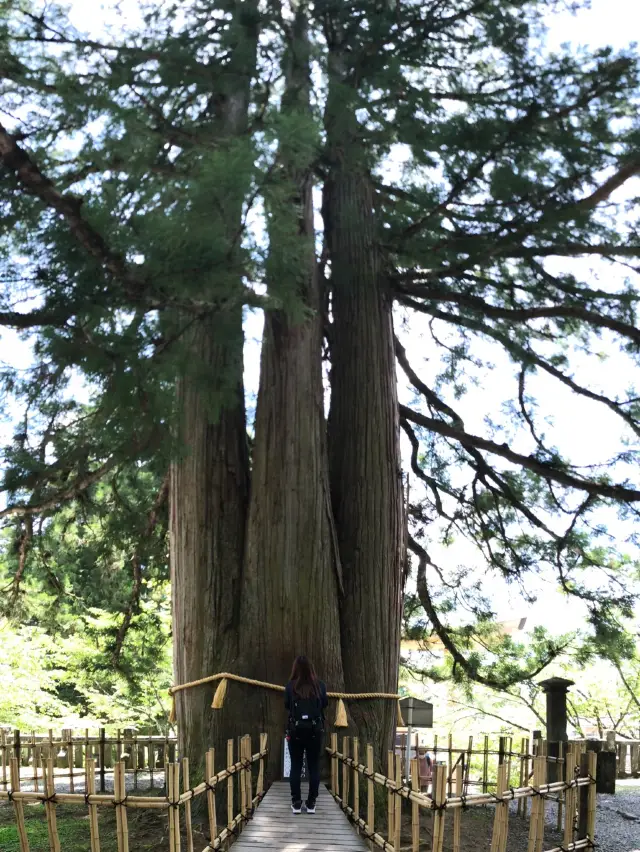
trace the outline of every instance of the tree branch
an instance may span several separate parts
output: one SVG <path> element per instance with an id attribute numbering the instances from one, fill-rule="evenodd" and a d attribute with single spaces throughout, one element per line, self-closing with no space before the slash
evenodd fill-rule
<path id="1" fill-rule="evenodd" d="M 498 444 L 493 441 L 458 430 L 439 420 L 428 417 L 401 404 L 400 409 L 401 416 L 425 428 L 457 441 L 466 447 L 474 447 L 502 457 L 512 463 L 536 473 L 546 479 L 555 482 L 566 487 L 584 491 L 590 494 L 619 501 L 632 502 L 640 501 L 640 491 L 616 484 L 599 483 L 573 475 L 533 456 L 525 456 L 510 449 L 507 444 Z"/>

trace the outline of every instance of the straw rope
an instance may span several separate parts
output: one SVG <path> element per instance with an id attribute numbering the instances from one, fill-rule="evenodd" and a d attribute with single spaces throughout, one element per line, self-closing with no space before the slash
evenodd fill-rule
<path id="1" fill-rule="evenodd" d="M 228 680 L 280 692 L 285 692 L 285 687 L 281 685 L 250 678 L 227 672 L 223 672 L 186 683 L 172 686 L 168 691 L 172 699 L 172 705 L 170 717 L 171 722 L 176 722 L 175 699 L 175 694 L 180 691 L 214 682 L 220 681 L 213 699 L 212 708 L 219 709 L 223 706 Z M 362 700 L 391 699 L 399 702 L 400 696 L 394 693 L 372 692 L 359 693 L 327 692 L 327 698 L 338 699 L 339 703 L 336 714 L 336 727 L 347 727 L 346 711 L 342 700 Z M 401 713 L 399 703 L 397 709 L 397 721 L 400 726 L 404 724 Z"/>

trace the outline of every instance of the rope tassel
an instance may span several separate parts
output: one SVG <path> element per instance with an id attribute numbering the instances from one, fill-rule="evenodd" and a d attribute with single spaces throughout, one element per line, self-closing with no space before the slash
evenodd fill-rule
<path id="1" fill-rule="evenodd" d="M 334 725 L 336 727 L 348 727 L 348 724 L 346 710 L 344 702 L 342 698 L 339 698 L 336 709 L 336 715 Z"/>
<path id="2" fill-rule="evenodd" d="M 397 702 L 397 726 L 400 727 L 405 727 L 405 725 L 402 714 L 400 703 L 399 699 Z"/>
<path id="3" fill-rule="evenodd" d="M 221 709 L 223 706 L 227 691 L 227 684 L 228 682 L 227 678 L 222 678 L 215 692 L 212 703 L 212 709 Z"/>
<path id="4" fill-rule="evenodd" d="M 169 716 L 169 723 L 174 725 L 177 720 L 176 707 L 176 699 L 174 693 L 170 693 L 171 695 L 171 708 Z"/>

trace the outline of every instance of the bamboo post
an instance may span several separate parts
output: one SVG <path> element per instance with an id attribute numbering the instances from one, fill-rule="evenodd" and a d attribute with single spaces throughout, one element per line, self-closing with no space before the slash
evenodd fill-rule
<path id="1" fill-rule="evenodd" d="M 17 760 L 19 769 L 21 766 L 21 733 L 19 729 L 15 729 L 14 732 L 13 744 L 14 756 Z"/>
<path id="2" fill-rule="evenodd" d="M 394 794 L 390 788 L 387 795 L 387 826 L 388 842 L 392 845 L 394 836 L 394 817 L 395 811 Z M 395 774 L 395 753 L 392 751 L 388 751 L 388 769 L 387 774 L 389 781 L 393 781 Z"/>
<path id="3" fill-rule="evenodd" d="M 506 847 L 508 826 L 508 801 L 496 804 L 491 847 L 491 852 L 503 852 Z M 504 762 L 498 766 L 497 787 L 496 795 L 501 796 L 507 788 L 507 778 L 508 764 Z"/>
<path id="4" fill-rule="evenodd" d="M 469 784 L 469 779 L 472 756 L 473 756 L 473 736 L 469 736 L 467 758 L 465 767 L 463 784 L 464 786 L 463 791 L 465 795 L 468 794 Z"/>
<path id="5" fill-rule="evenodd" d="M 538 813 L 541 803 L 541 797 L 535 794 L 532 798 L 531 815 L 529 829 L 529 834 L 527 852 L 535 852 L 537 845 L 537 837 L 539 822 L 538 817 Z M 540 785 L 540 765 L 544 762 L 544 758 L 537 756 L 533 758 L 533 769 L 532 788 L 537 789 Z"/>
<path id="6" fill-rule="evenodd" d="M 17 800 L 13 800 L 14 813 L 17 826 L 20 848 L 20 852 L 29 852 L 30 849 L 26 829 L 24 817 L 24 806 L 22 801 Z M 11 788 L 12 792 L 20 791 L 20 769 L 18 760 L 13 756 L 10 760 L 10 774 Z"/>
<path id="7" fill-rule="evenodd" d="M 175 822 L 173 814 L 174 809 L 171 805 L 175 802 L 175 794 L 174 787 L 175 779 L 172 771 L 172 767 L 167 767 L 166 774 L 167 795 L 170 805 L 168 812 L 169 844 L 169 852 L 176 852 Z M 118 823 L 118 833 L 120 829 Z M 120 845 L 117 849 L 120 851 Z M 119 809 L 116 810 L 117 814 Z"/>
<path id="8" fill-rule="evenodd" d="M 411 805 L 412 811 L 412 852 L 419 852 L 420 834 L 420 805 L 413 800 Z M 411 789 L 417 792 L 421 791 L 420 790 L 418 759 L 411 759 L 410 766 Z M 454 850 L 454 852 L 459 852 L 459 850 Z"/>
<path id="9" fill-rule="evenodd" d="M 451 797 L 452 795 L 452 786 L 453 764 L 453 748 L 452 735 L 450 732 L 448 735 L 448 759 L 447 764 L 448 768 L 447 772 L 448 776 L 448 796 Z"/>
<path id="10" fill-rule="evenodd" d="M 216 805 L 215 792 L 211 787 L 207 787 L 207 798 L 208 814 L 210 837 L 210 845 L 213 844 L 217 836 L 217 824 Z M 206 769 L 206 780 L 209 785 L 215 773 L 215 750 L 212 748 L 207 751 L 205 759 Z"/>
<path id="11" fill-rule="evenodd" d="M 99 829 L 97 806 L 89 803 L 88 806 L 89 815 L 90 843 L 91 852 L 100 852 Z M 95 793 L 95 759 L 86 756 L 85 775 L 85 792 L 89 796 Z"/>
<path id="12" fill-rule="evenodd" d="M 359 760 L 359 743 L 358 738 L 354 737 L 353 742 L 353 758 L 354 762 L 353 777 L 353 808 L 356 819 L 359 819 L 359 775 L 358 770 L 354 767 L 357 767 Z M 356 832 L 359 833 L 359 827 Z"/>
<path id="13" fill-rule="evenodd" d="M 180 821 L 180 763 L 171 763 L 170 765 L 173 776 L 173 788 L 174 800 L 170 809 L 170 818 L 173 817 L 175 828 L 174 836 L 175 838 L 175 852 L 180 852 L 181 848 Z"/>
<path id="14" fill-rule="evenodd" d="M 488 789 L 488 764 L 489 740 L 488 735 L 484 735 L 483 756 L 483 766 L 482 787 L 483 793 L 486 793 Z"/>
<path id="15" fill-rule="evenodd" d="M 194 852 L 193 835 L 191 799 L 185 802 L 185 820 L 186 830 L 187 852 Z M 183 784 L 185 791 L 189 791 L 190 787 L 189 761 L 186 756 L 182 761 L 183 775 Z"/>
<path id="16" fill-rule="evenodd" d="M 461 844 L 461 833 L 462 811 L 461 807 L 453 809 L 453 852 L 460 852 Z M 455 774 L 455 794 L 456 798 L 462 797 L 464 793 L 464 775 L 462 766 L 457 766 Z"/>
<path id="17" fill-rule="evenodd" d="M 50 848 L 51 852 L 60 852 L 60 844 L 57 826 L 56 808 L 54 802 L 50 800 L 55 796 L 54 771 L 54 762 L 52 758 L 48 758 L 45 771 L 45 765 L 43 764 L 44 785 L 47 799 L 45 803 L 45 810 L 46 814 Z"/>
<path id="18" fill-rule="evenodd" d="M 433 795 L 435 808 L 433 818 L 433 827 L 432 848 L 433 852 L 442 852 L 444 833 L 446 795 L 447 773 L 446 764 L 442 763 L 434 764 L 433 769 Z"/>
<path id="19" fill-rule="evenodd" d="M 331 777 L 332 791 L 335 797 L 338 797 L 339 793 L 338 786 L 338 760 L 336 754 L 338 746 L 337 733 L 331 733 L 331 748 L 332 752 L 331 761 Z"/>
<path id="20" fill-rule="evenodd" d="M 125 802 L 126 797 L 125 770 L 123 761 L 117 761 L 114 767 L 114 801 L 116 805 L 116 816 L 117 836 L 118 852 L 129 852 L 128 820 Z"/>
<path id="21" fill-rule="evenodd" d="M 227 784 L 227 826 L 230 830 L 233 826 L 234 812 L 233 814 L 234 798 L 234 775 L 232 774 L 228 777 Z M 227 768 L 230 769 L 234 763 L 234 742 L 232 738 L 227 741 Z"/>
<path id="22" fill-rule="evenodd" d="M 133 769 L 133 788 L 136 792 L 138 788 L 138 775 L 139 761 L 137 737 L 137 729 L 133 729 L 132 733 L 131 752 L 131 757 Z"/>
<path id="23" fill-rule="evenodd" d="M 556 771 L 556 777 L 558 780 L 563 778 L 564 776 L 562 769 L 566 760 L 566 744 L 562 741 L 558 741 L 558 759 L 560 762 Z M 557 816 L 556 829 L 559 833 L 562 829 L 563 821 L 563 793 L 559 792 L 557 796 Z"/>
<path id="24" fill-rule="evenodd" d="M 259 771 L 257 785 L 257 794 L 260 798 L 264 793 L 264 774 L 266 757 L 261 757 L 259 764 Z M 266 752 L 268 742 L 266 733 L 260 733 L 260 753 Z"/>
<path id="25" fill-rule="evenodd" d="M 400 852 L 402 820 L 402 798 L 398 793 L 394 793 L 394 850 Z M 402 787 L 402 769 L 401 760 L 396 758 L 395 790 L 399 791 Z"/>
<path id="26" fill-rule="evenodd" d="M 33 770 L 33 774 L 32 776 L 34 784 L 34 791 L 39 793 L 39 781 L 38 772 L 39 750 L 37 745 L 35 732 L 32 732 L 31 751 L 32 755 L 31 759 Z"/>
<path id="27" fill-rule="evenodd" d="M 7 754 L 6 733 L 4 729 L 0 730 L 0 740 L 1 762 L 2 762 L 1 769 L 2 774 L 1 777 L 3 790 L 7 790 Z"/>
<path id="28" fill-rule="evenodd" d="M 576 788 L 566 789 L 565 798 L 564 829 L 563 844 L 566 847 L 573 842 L 573 826 L 575 814 Z M 565 782 L 568 784 L 574 781 L 576 761 L 575 753 L 571 747 L 567 752 L 565 763 Z"/>
<path id="29" fill-rule="evenodd" d="M 342 785 L 341 796 L 343 809 L 349 806 L 349 769 L 345 761 L 342 762 Z M 349 757 L 349 736 L 344 736 L 342 741 L 343 745 L 342 749 L 344 759 Z"/>
<path id="30" fill-rule="evenodd" d="M 246 745 L 244 736 L 239 739 L 238 748 L 238 759 L 241 766 L 239 774 L 238 790 L 239 800 L 239 814 L 243 817 L 245 816 L 246 798 L 246 776 L 244 768 L 242 765 L 245 758 Z"/>
<path id="31" fill-rule="evenodd" d="M 540 806 L 538 815 L 537 843 L 535 852 L 542 852 L 544 837 L 546 809 L 546 799 L 541 796 L 537 796 L 540 800 Z M 540 784 L 543 785 L 547 783 L 547 752 L 546 747 L 543 743 L 543 749 L 544 753 L 541 757 L 540 772 Z"/>
<path id="32" fill-rule="evenodd" d="M 69 773 L 69 789 L 71 793 L 75 792 L 74 781 L 74 759 L 73 736 L 73 729 L 69 729 L 67 736 L 67 761 Z"/>
<path id="33" fill-rule="evenodd" d="M 367 744 L 367 769 L 369 777 L 367 785 L 367 831 L 370 836 L 374 835 L 375 831 L 374 825 L 375 819 L 375 809 L 374 784 L 372 777 L 374 770 L 373 745 Z M 373 841 L 370 846 L 373 848 Z"/>
<path id="34" fill-rule="evenodd" d="M 106 750 L 106 733 L 105 728 L 100 728 L 99 733 L 99 751 L 100 773 L 100 792 L 104 793 L 106 790 L 105 772 Z"/>
<path id="35" fill-rule="evenodd" d="M 54 759 L 53 742 L 53 730 L 49 728 L 48 733 L 48 738 L 49 748 L 47 757 Z"/>
<path id="36" fill-rule="evenodd" d="M 597 754 L 593 752 L 588 752 L 588 772 L 590 779 L 590 783 L 588 786 L 587 817 L 587 835 L 592 845 L 595 840 L 596 802 L 596 785 L 597 761 Z"/>

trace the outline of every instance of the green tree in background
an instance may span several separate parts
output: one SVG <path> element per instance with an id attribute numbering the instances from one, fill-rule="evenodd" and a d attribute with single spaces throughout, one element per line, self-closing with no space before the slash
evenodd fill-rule
<path id="1" fill-rule="evenodd" d="M 417 592 L 429 623 L 451 655 L 454 675 L 503 687 L 531 677 L 562 651 L 567 642 L 540 634 L 530 658 L 520 659 L 504 642 L 478 654 L 477 639 L 489 644 L 491 613 L 470 578 L 433 562 L 430 543 L 466 538 L 476 546 L 490 575 L 517 584 L 537 570 L 553 571 L 562 590 L 586 603 L 594 633 L 621 654 L 635 590 L 626 582 L 635 568 L 607 534 L 597 512 L 634 520 L 640 491 L 632 480 L 640 426 L 636 391 L 593 387 L 576 365 L 615 350 L 618 364 L 635 365 L 638 353 L 636 260 L 640 253 L 635 207 L 614 198 L 638 171 L 638 61 L 633 51 L 553 54 L 544 49 L 543 19 L 557 4 L 532 0 L 295 2 L 206 0 L 140 5 L 142 22 L 91 37 L 77 31 L 55 5 L 3 0 L 1 31 L 0 201 L 3 296 L 0 321 L 34 340 L 34 365 L 25 375 L 6 369 L 5 392 L 23 409 L 23 421 L 6 456 L 4 518 L 13 530 L 19 585 L 38 540 L 69 506 L 100 523 L 100 489 L 124 477 L 135 494 L 129 523 L 118 510 L 93 568 L 105 572 L 115 541 L 123 563 L 108 599 L 128 635 L 161 562 L 148 540 L 164 541 L 159 502 L 166 483 L 173 608 L 174 677 L 183 682 L 225 669 L 282 683 L 295 653 L 306 650 L 334 689 L 392 692 L 396 689 L 407 546 L 417 558 Z M 625 434 L 615 461 L 580 467 L 544 436 L 545 400 L 533 398 L 532 381 L 539 374 L 610 412 Z M 207 689 L 181 692 L 177 706 L 183 752 L 196 764 L 204 748 L 238 733 L 237 722 L 280 736 L 283 719 L 279 700 L 235 685 L 221 713 L 212 714 Z M 487 412 L 482 431 L 465 427 L 458 402 L 488 351 L 508 356 L 510 366 L 501 411 Z M 243 376 L 243 311 L 262 310 L 265 322 L 254 432 L 249 443 Z M 395 722 L 391 701 L 353 706 L 353 723 L 383 756 Z M 591 257 L 629 274 L 621 284 L 558 270 L 555 258 Z M 404 500 L 399 430 L 412 446 L 410 466 L 421 491 Z M 417 365 L 402 333 L 404 320 L 429 340 L 429 361 Z M 396 365 L 414 391 L 413 405 L 398 404 Z M 463 604 L 473 616 L 462 630 L 449 616 Z M 89 405 L 74 398 L 79 376 L 86 382 Z M 322 192 L 320 228 L 312 209 L 315 189 Z M 405 166 L 391 167 L 400 150 Z M 79 535 L 77 564 L 86 544 Z"/>

